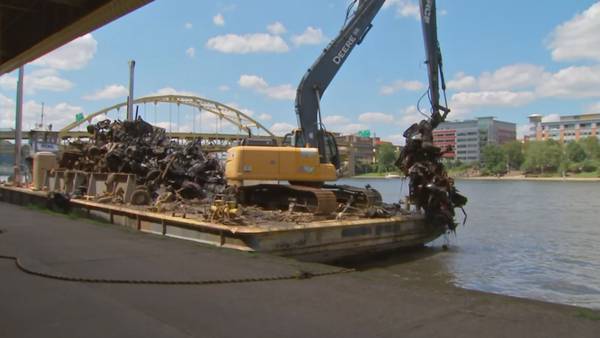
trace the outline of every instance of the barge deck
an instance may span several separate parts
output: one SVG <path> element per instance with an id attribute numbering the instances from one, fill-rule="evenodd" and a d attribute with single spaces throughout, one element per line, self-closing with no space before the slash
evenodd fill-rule
<path id="1" fill-rule="evenodd" d="M 133 206 L 125 205 L 106 204 L 80 199 L 71 199 L 69 203 L 71 208 L 87 216 L 150 233 L 199 242 L 225 248 L 294 257 L 302 260 L 324 262 L 335 260 L 344 257 L 374 252 L 422 246 L 443 234 L 445 230 L 427 224 L 421 214 L 416 213 L 385 218 L 330 220 L 318 220 L 307 222 L 264 222 L 248 225 L 228 225 L 204 221 L 175 214 L 168 214 L 137 209 Z M 50 200 L 48 192 L 4 185 L 0 185 L 0 198 L 7 202 L 23 205 L 33 204 L 47 206 Z"/>

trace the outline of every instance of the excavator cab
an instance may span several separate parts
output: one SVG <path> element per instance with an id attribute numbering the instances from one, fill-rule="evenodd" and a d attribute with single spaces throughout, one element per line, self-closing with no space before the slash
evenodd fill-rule
<path id="1" fill-rule="evenodd" d="M 282 144 L 282 146 L 301 147 L 305 147 L 305 143 L 303 135 L 302 130 L 298 128 L 296 128 L 290 133 L 285 134 Z"/>
<path id="2" fill-rule="evenodd" d="M 325 153 L 324 155 L 327 161 L 328 162 L 334 165 L 336 169 L 340 169 L 340 157 L 338 148 L 337 143 L 335 137 L 332 133 L 325 131 L 324 139 L 325 143 Z"/>
<path id="3" fill-rule="evenodd" d="M 324 137 L 322 138 L 325 142 L 324 147 L 324 154 L 320 154 L 321 163 L 330 163 L 334 165 L 336 169 L 340 169 L 340 157 L 335 137 L 331 132 L 324 131 Z M 281 146 L 287 146 L 303 148 L 306 147 L 302 130 L 297 128 L 292 131 L 292 132 L 285 135 Z M 319 132 L 323 132 L 322 130 Z"/>

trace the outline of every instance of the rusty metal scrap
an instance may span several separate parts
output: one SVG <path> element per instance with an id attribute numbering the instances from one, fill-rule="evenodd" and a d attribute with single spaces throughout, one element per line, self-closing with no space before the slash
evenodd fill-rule
<path id="1" fill-rule="evenodd" d="M 136 175 L 135 189 L 130 199 L 133 205 L 149 205 L 162 194 L 169 193 L 176 199 L 206 199 L 222 192 L 226 186 L 223 169 L 218 159 L 205 153 L 201 147 L 199 139 L 183 144 L 170 140 L 163 128 L 155 127 L 139 118 L 133 121 L 105 120 L 88 126 L 87 130 L 91 135 L 90 142 L 73 142 L 68 150 L 64 152 L 60 161 L 60 167 L 68 169 L 99 173 L 128 173 Z M 116 202 L 123 199 L 114 192 L 109 196 L 100 196 L 101 201 Z"/>
<path id="2" fill-rule="evenodd" d="M 433 117 L 432 121 L 426 120 L 414 124 L 405 131 L 403 135 L 406 140 L 406 145 L 402 150 L 396 164 L 410 180 L 409 187 L 409 199 L 419 209 L 424 209 L 426 218 L 429 222 L 436 225 L 445 227 L 449 230 L 454 231 L 457 225 L 455 221 L 455 208 L 462 208 L 467 202 L 467 198 L 459 193 L 454 184 L 454 180 L 448 176 L 445 168 L 441 160 L 443 153 L 441 149 L 434 146 L 432 132 L 440 122 Z"/>

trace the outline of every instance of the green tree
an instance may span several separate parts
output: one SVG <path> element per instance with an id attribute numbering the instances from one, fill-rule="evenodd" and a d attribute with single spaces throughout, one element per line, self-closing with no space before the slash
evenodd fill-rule
<path id="1" fill-rule="evenodd" d="M 485 170 L 493 174 L 500 174 L 506 172 L 506 154 L 503 148 L 497 145 L 493 144 L 487 144 L 482 150 L 482 160 Z"/>
<path id="2" fill-rule="evenodd" d="M 600 145 L 599 141 L 597 137 L 590 136 L 580 140 L 579 142 L 580 142 L 586 154 L 588 159 L 600 159 Z"/>
<path id="3" fill-rule="evenodd" d="M 563 162 L 563 148 L 562 144 L 554 140 L 550 139 L 545 142 L 543 150 L 545 168 L 551 171 L 555 171 L 559 169 L 559 168 Z"/>
<path id="4" fill-rule="evenodd" d="M 502 147 L 507 156 L 507 160 L 509 164 L 511 169 L 515 169 L 516 170 L 520 169 L 524 161 L 523 144 L 519 141 L 512 141 L 502 145 Z"/>
<path id="5" fill-rule="evenodd" d="M 576 162 L 581 162 L 585 160 L 587 156 L 585 151 L 582 145 L 578 142 L 573 141 L 567 143 L 565 149 L 566 156 L 569 161 Z"/>
<path id="6" fill-rule="evenodd" d="M 523 169 L 527 171 L 537 171 L 543 174 L 546 171 L 555 171 L 559 169 L 563 163 L 563 150 L 561 144 L 553 140 L 548 140 L 546 141 L 533 141 L 529 142 L 525 149 L 525 160 L 523 164 Z"/>
<path id="7" fill-rule="evenodd" d="M 396 168 L 394 164 L 396 160 L 397 155 L 394 146 L 390 144 L 384 143 L 379 146 L 377 152 L 377 160 L 378 166 L 377 164 L 378 171 L 379 173 L 392 171 Z"/>
<path id="8" fill-rule="evenodd" d="M 539 171 L 543 173 L 543 155 L 544 141 L 529 141 L 524 150 L 524 162 L 522 168 L 526 171 Z"/>

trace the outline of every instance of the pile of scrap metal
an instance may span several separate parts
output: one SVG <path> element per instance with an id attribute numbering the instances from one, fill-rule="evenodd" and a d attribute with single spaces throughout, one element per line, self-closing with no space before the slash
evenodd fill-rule
<path id="1" fill-rule="evenodd" d="M 460 208 L 465 216 L 463 207 L 467 202 L 467 198 L 459 193 L 454 185 L 454 180 L 448 176 L 447 172 L 441 160 L 443 153 L 441 149 L 433 145 L 433 131 L 442 120 L 439 115 L 434 115 L 431 120 L 422 120 L 419 124 L 415 123 L 405 131 L 403 135 L 406 140 L 405 146 L 402 150 L 396 164 L 405 175 L 410 178 L 409 189 L 409 201 L 418 208 L 425 211 L 426 218 L 429 223 L 444 227 L 449 230 L 454 231 L 457 225 L 455 221 L 455 208 Z"/>
<path id="2" fill-rule="evenodd" d="M 139 118 L 133 121 L 103 120 L 86 128 L 91 135 L 90 142 L 73 142 L 68 150 L 64 152 L 60 161 L 60 167 L 73 170 L 79 170 L 92 173 L 119 173 L 136 174 L 135 190 L 131 197 L 131 205 L 147 205 L 153 203 L 167 203 L 179 200 L 206 199 L 223 192 L 226 186 L 223 169 L 218 159 L 203 152 L 199 140 L 191 141 L 184 145 L 170 140 L 163 128 L 155 127 Z M 102 202 L 118 202 L 118 193 L 113 196 L 101 196 L 98 200 Z"/>

